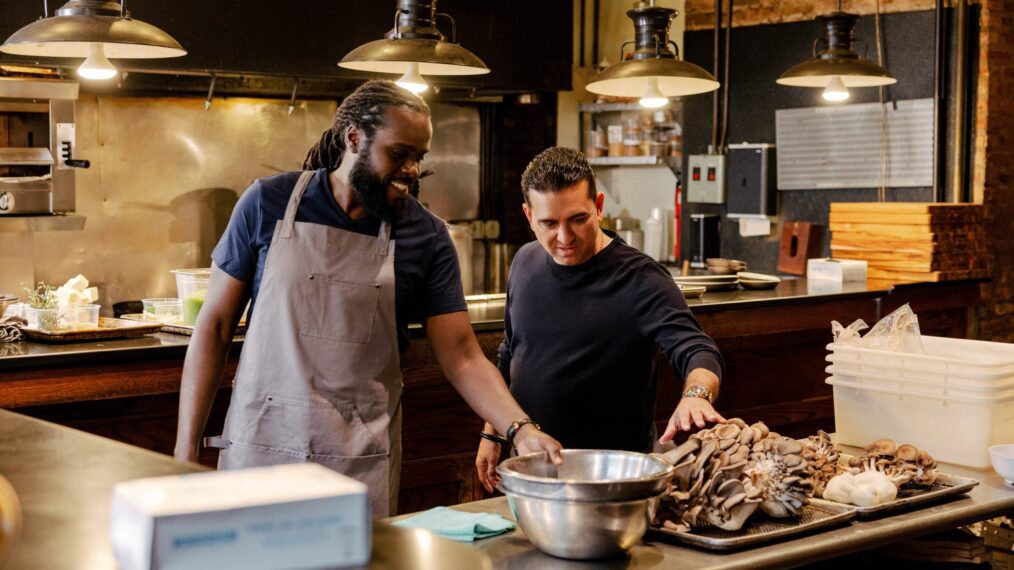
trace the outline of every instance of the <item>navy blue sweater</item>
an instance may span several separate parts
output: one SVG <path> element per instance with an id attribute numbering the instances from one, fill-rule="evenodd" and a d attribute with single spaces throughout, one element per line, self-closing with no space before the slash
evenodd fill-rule
<path id="1" fill-rule="evenodd" d="M 645 451 L 651 448 L 656 388 L 656 348 L 662 348 L 677 375 L 683 377 L 695 368 L 706 368 L 722 378 L 723 361 L 713 340 L 702 331 L 666 268 L 614 236 L 611 244 L 579 266 L 559 266 L 537 241 L 521 247 L 510 268 L 505 319 L 505 338 L 500 348 L 498 366 L 520 406 L 547 432 L 567 447 Z"/>

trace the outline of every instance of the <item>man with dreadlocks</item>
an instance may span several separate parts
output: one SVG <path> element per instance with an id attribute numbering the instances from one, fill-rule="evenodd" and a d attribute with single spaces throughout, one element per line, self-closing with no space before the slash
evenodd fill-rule
<path id="1" fill-rule="evenodd" d="M 396 508 L 401 454 L 401 375 L 399 354 L 408 344 L 407 323 L 422 322 L 446 376 L 474 410 L 502 433 L 509 433 L 520 452 L 548 451 L 560 463 L 560 445 L 527 418 L 479 347 L 467 316 L 455 251 L 444 223 L 408 194 L 420 175 L 420 162 L 428 151 L 432 132 L 429 109 L 424 100 L 388 81 L 369 81 L 354 91 L 340 104 L 333 123 L 306 157 L 303 171 L 257 179 L 241 197 L 226 231 L 214 251 L 211 282 L 186 356 L 180 394 L 180 414 L 175 457 L 194 462 L 213 399 L 221 381 L 229 345 L 244 305 L 250 300 L 249 323 L 223 435 L 209 439 L 209 444 L 221 448 L 219 468 L 237 468 L 299 462 L 316 462 L 367 483 L 374 517 L 389 516 Z"/>

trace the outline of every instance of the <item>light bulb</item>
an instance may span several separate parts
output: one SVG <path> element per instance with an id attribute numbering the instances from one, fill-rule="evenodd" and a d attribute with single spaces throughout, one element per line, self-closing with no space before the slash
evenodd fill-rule
<path id="1" fill-rule="evenodd" d="M 822 94 L 823 98 L 828 101 L 837 102 L 843 101 L 848 99 L 850 95 L 848 90 L 839 76 L 834 76 L 829 82 Z"/>
<path id="2" fill-rule="evenodd" d="M 399 86 L 412 92 L 418 94 L 426 91 L 429 87 L 419 72 L 419 67 L 418 63 L 409 63 L 407 71 L 395 83 Z"/>
<path id="3" fill-rule="evenodd" d="M 78 75 L 84 79 L 97 80 L 104 80 L 112 78 L 117 74 L 117 70 L 109 60 L 105 56 L 102 44 L 94 43 L 90 45 L 88 58 L 84 61 L 78 69 Z"/>
<path id="4" fill-rule="evenodd" d="M 649 79 L 648 86 L 644 94 L 639 101 L 640 105 L 647 108 L 659 108 L 665 106 L 669 100 L 661 91 L 659 85 L 657 77 L 653 77 Z"/>

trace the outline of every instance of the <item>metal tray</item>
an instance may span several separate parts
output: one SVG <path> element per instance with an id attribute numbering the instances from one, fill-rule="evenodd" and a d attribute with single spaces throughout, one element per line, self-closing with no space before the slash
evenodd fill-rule
<path id="1" fill-rule="evenodd" d="M 81 342 L 85 341 L 140 337 L 160 331 L 161 325 L 157 323 L 141 323 L 129 320 L 112 318 L 99 317 L 98 328 L 82 330 L 50 332 L 32 328 L 23 328 L 22 331 L 27 339 L 36 341 L 56 343 L 65 342 Z"/>
<path id="2" fill-rule="evenodd" d="M 800 516 L 781 519 L 769 517 L 760 512 L 755 513 L 739 531 L 728 531 L 712 527 L 697 529 L 690 532 L 682 533 L 658 527 L 652 527 L 648 530 L 652 535 L 665 540 L 673 540 L 709 550 L 722 551 L 754 546 L 845 523 L 857 513 L 854 506 L 814 498 L 810 503 L 804 506 Z"/>
<path id="3" fill-rule="evenodd" d="M 862 507 L 847 505 L 855 509 L 857 518 L 867 519 L 891 515 L 897 512 L 947 497 L 966 493 L 979 484 L 979 480 L 943 473 L 938 473 L 936 482 L 929 486 L 923 486 L 908 484 L 900 486 L 896 500 L 879 505 L 867 507 Z M 842 504 L 831 501 L 824 500 L 824 502 L 835 504 Z"/>
<path id="4" fill-rule="evenodd" d="M 192 336 L 194 331 L 194 326 L 185 325 L 165 324 L 154 323 L 161 327 L 161 332 L 188 336 Z M 133 321 L 141 321 L 151 323 L 152 321 L 145 318 L 143 314 L 123 314 L 120 318 Z M 236 334 L 241 334 L 245 332 L 246 328 L 246 320 L 241 320 L 237 326 Z"/>

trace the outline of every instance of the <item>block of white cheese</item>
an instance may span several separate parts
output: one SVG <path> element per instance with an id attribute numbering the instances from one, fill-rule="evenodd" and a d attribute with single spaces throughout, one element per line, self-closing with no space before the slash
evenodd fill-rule
<path id="1" fill-rule="evenodd" d="M 88 288 L 89 282 L 87 278 L 80 274 L 71 279 L 66 282 L 63 287 L 74 290 L 80 292 L 84 291 Z"/>
<path id="2" fill-rule="evenodd" d="M 152 569 L 239 568 L 246 570 L 338 567 L 368 564 L 371 547 L 371 524 L 366 485 L 316 464 L 293 464 L 142 479 L 119 483 L 114 487 L 110 515 L 112 545 L 120 568 L 124 570 Z"/>

